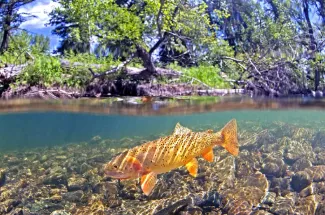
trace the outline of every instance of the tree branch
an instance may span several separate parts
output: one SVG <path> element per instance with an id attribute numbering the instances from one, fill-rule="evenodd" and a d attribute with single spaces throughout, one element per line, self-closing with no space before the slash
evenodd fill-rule
<path id="1" fill-rule="evenodd" d="M 158 48 L 159 48 L 162 43 L 167 39 L 167 35 L 166 32 L 165 32 L 162 38 L 160 38 L 154 46 L 150 49 L 149 53 L 150 57 L 154 51 Z"/>
<path id="2" fill-rule="evenodd" d="M 157 21 L 156 19 L 158 31 L 159 36 L 162 37 L 161 31 L 162 27 L 162 22 L 161 24 L 160 19 L 162 15 L 162 8 L 164 4 L 165 0 L 160 0 L 160 6 L 157 16 Z"/>
<path id="3" fill-rule="evenodd" d="M 128 59 L 120 64 L 114 68 L 105 72 L 101 73 L 95 73 L 90 67 L 89 70 L 93 76 L 93 78 L 96 78 L 108 75 L 116 72 L 119 71 L 119 70 L 130 62 L 131 62 L 135 55 L 133 53 Z"/>
<path id="4" fill-rule="evenodd" d="M 231 60 L 235 62 L 241 67 L 245 70 L 247 70 L 247 66 L 246 68 L 243 64 L 240 63 L 245 61 L 234 58 L 226 56 L 223 56 L 222 59 L 224 59 Z"/>
<path id="5" fill-rule="evenodd" d="M 252 61 L 250 57 L 249 57 L 247 53 L 246 54 L 246 55 L 250 63 L 254 68 L 256 72 L 260 75 L 261 75 L 260 71 L 258 70 L 256 66 Z"/>

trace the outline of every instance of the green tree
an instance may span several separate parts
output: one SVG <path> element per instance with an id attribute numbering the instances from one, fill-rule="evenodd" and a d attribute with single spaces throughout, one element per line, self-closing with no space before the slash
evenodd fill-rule
<path id="1" fill-rule="evenodd" d="M 48 54 L 50 46 L 49 45 L 49 37 L 45 37 L 44 35 L 30 34 L 25 31 L 21 30 L 17 31 L 11 35 L 11 39 L 8 45 L 7 51 L 3 53 L 0 57 L 3 63 L 18 64 L 23 64 L 28 60 L 33 59 L 39 56 L 44 54 Z"/>
<path id="2" fill-rule="evenodd" d="M 94 30 L 95 26 L 94 21 L 94 16 L 96 13 L 96 0 L 56 0 L 61 6 L 56 8 L 50 13 L 50 20 L 49 24 L 55 27 L 53 33 L 59 36 L 63 39 L 57 51 L 63 53 L 68 50 L 72 50 L 76 53 L 90 53 L 90 48 L 91 38 L 94 34 Z"/>
<path id="3" fill-rule="evenodd" d="M 33 17 L 35 17 L 27 13 L 19 13 L 18 11 L 21 7 L 34 1 L 36 0 L 7 0 L 5 1 L 1 1 L 0 6 L 0 23 L 2 34 L 1 42 L 0 47 L 0 53 L 3 53 L 8 49 L 9 43 L 10 38 L 12 33 L 19 28 L 19 26 L 29 18 Z"/>
<path id="4" fill-rule="evenodd" d="M 78 1 L 59 1 L 62 7 L 54 10 L 51 14 L 51 19 L 50 24 L 56 26 L 54 32 L 61 36 L 64 40 L 73 43 L 89 44 L 89 39 L 94 36 L 98 39 L 99 44 L 106 49 L 114 50 L 114 46 L 121 50 L 118 55 L 124 59 L 133 54 L 141 59 L 146 70 L 150 74 L 156 73 L 156 68 L 153 61 L 153 53 L 164 44 L 180 53 L 186 53 L 192 58 L 196 60 L 205 52 L 209 42 L 213 41 L 215 34 L 211 29 L 208 16 L 206 12 L 206 6 L 205 2 L 187 0 L 159 1 L 149 0 L 125 2 L 121 1 L 105 0 L 89 2 L 89 1 L 80 0 Z"/>

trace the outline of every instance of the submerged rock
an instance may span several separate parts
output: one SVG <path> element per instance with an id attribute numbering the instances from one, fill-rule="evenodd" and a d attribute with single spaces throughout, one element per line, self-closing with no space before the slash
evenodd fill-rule
<path id="1" fill-rule="evenodd" d="M 191 207 L 186 207 L 183 211 L 179 212 L 179 215 L 202 215 L 203 213 L 203 212 L 202 208 L 195 206 L 189 206 Z"/>
<path id="2" fill-rule="evenodd" d="M 241 152 L 238 158 L 238 159 L 235 160 L 236 164 L 236 177 L 239 178 L 243 177 L 248 176 L 255 173 L 256 171 L 261 169 L 262 165 L 262 160 L 261 156 L 257 153 L 250 153 L 246 151 L 242 151 L 244 152 Z"/>
<path id="3" fill-rule="evenodd" d="M 110 199 L 116 199 L 118 195 L 118 188 L 116 183 L 112 182 L 103 182 L 99 184 L 93 189 L 95 193 L 99 193 L 103 194 L 105 198 Z"/>
<path id="4" fill-rule="evenodd" d="M 262 210 L 257 210 L 259 211 L 256 211 L 250 214 L 251 215 L 274 215 L 266 211 Z"/>
<path id="5" fill-rule="evenodd" d="M 21 159 L 20 159 L 16 157 L 10 157 L 8 158 L 7 159 L 7 163 L 11 166 L 17 165 L 21 163 Z"/>
<path id="6" fill-rule="evenodd" d="M 313 182 L 320 182 L 325 181 L 325 165 L 321 165 L 319 166 L 315 166 L 307 168 L 303 171 L 300 171 L 295 174 L 292 178 L 292 180 L 291 184 L 294 190 L 296 190 L 298 193 Z"/>
<path id="7" fill-rule="evenodd" d="M 309 160 L 313 160 L 315 159 L 315 155 L 312 148 L 311 144 L 305 141 L 301 140 L 298 140 L 300 141 L 290 139 L 290 138 L 285 137 L 280 141 L 279 146 L 280 144 L 280 149 L 283 150 L 284 156 L 284 160 L 285 158 L 286 162 L 292 163 L 301 158 L 305 158 Z"/>
<path id="8" fill-rule="evenodd" d="M 224 207 L 224 211 L 225 210 L 228 212 L 226 213 L 232 215 L 243 214 L 251 214 L 252 212 L 252 204 L 249 202 L 243 199 L 238 199 L 240 200 L 234 200 L 230 202 L 229 203 L 229 204 Z"/>
<path id="9" fill-rule="evenodd" d="M 293 199 L 289 197 L 284 197 L 278 196 L 274 204 L 269 211 L 275 214 L 294 214 L 294 205 L 295 203 Z"/>
<path id="10" fill-rule="evenodd" d="M 299 192 L 312 183 L 312 179 L 310 175 L 307 173 L 303 171 L 299 171 L 301 172 L 298 172 L 294 175 L 293 175 L 291 183 L 292 188 L 297 192 Z"/>
<path id="11" fill-rule="evenodd" d="M 83 163 L 80 167 L 80 170 L 79 170 L 81 174 L 83 174 L 92 169 L 92 166 L 88 165 L 87 163 Z"/>
<path id="12" fill-rule="evenodd" d="M 87 181 L 86 179 L 79 177 L 72 177 L 68 179 L 67 184 L 68 191 L 72 191 L 81 190 L 85 189 Z"/>
<path id="13" fill-rule="evenodd" d="M 49 199 L 42 199 L 42 200 L 32 203 L 30 206 L 28 205 L 30 208 L 31 214 L 52 214 L 50 213 L 56 210 L 63 210 L 64 208 L 64 206 L 55 202 L 53 202 Z"/>
<path id="14" fill-rule="evenodd" d="M 314 148 L 319 147 L 324 148 L 325 146 L 325 132 L 321 131 L 320 131 L 316 133 L 312 142 L 312 147 Z"/>
<path id="15" fill-rule="evenodd" d="M 65 184 L 67 183 L 67 179 L 66 175 L 60 174 L 53 174 L 55 175 L 50 175 L 46 177 L 43 181 L 44 184 L 51 185 L 56 185 Z"/>
<path id="16" fill-rule="evenodd" d="M 300 158 L 302 159 L 298 159 L 297 162 L 296 160 L 292 166 L 293 171 L 297 172 L 298 171 L 302 171 L 307 168 L 312 166 L 312 162 L 306 158 Z"/>
<path id="17" fill-rule="evenodd" d="M 6 201 L 0 203 L 0 214 L 6 214 L 8 213 L 21 203 L 21 201 L 13 199 L 9 199 L 5 200 Z"/>
<path id="18" fill-rule="evenodd" d="M 311 195 L 313 196 L 307 196 L 309 197 L 299 199 L 296 203 L 295 208 L 295 214 L 299 214 L 310 215 L 308 214 L 312 215 L 315 214 L 317 207 L 318 202 L 316 200 L 315 196 Z"/>
<path id="19" fill-rule="evenodd" d="M 276 193 L 276 195 L 282 195 L 286 193 L 290 192 L 291 188 L 290 187 L 290 178 L 286 177 L 282 178 L 271 177 L 270 180 L 271 184 L 269 188 L 269 191 Z"/>
<path id="20" fill-rule="evenodd" d="M 72 214 L 64 210 L 55 210 L 57 211 L 53 211 L 50 215 L 70 215 Z"/>
<path id="21" fill-rule="evenodd" d="M 261 203 L 266 194 L 268 187 L 268 182 L 264 174 L 258 172 L 254 174 L 243 178 L 239 180 L 234 188 L 228 190 L 223 193 L 222 205 L 225 206 L 225 210 L 230 214 L 248 214 L 252 212 L 252 208 L 257 206 L 260 202 Z"/>
<path id="22" fill-rule="evenodd" d="M 324 202 L 320 202 L 317 206 L 317 208 L 315 212 L 315 215 L 321 215 L 325 214 L 325 203 Z"/>
<path id="23" fill-rule="evenodd" d="M 54 185 L 67 184 L 67 171 L 66 169 L 61 167 L 62 166 L 55 166 L 55 164 L 54 163 L 54 167 L 50 168 L 48 174 L 44 177 L 43 182 L 45 184 L 50 185 Z"/>
<path id="24" fill-rule="evenodd" d="M 276 199 L 276 193 L 272 192 L 268 192 L 264 199 L 263 198 L 263 202 L 261 203 L 269 205 L 273 205 Z"/>
<path id="25" fill-rule="evenodd" d="M 262 167 L 261 172 L 265 174 L 265 175 L 278 177 L 282 177 L 285 175 L 287 168 L 287 166 L 282 159 L 270 157 L 269 157 L 265 159 L 263 164 Z"/>
<path id="26" fill-rule="evenodd" d="M 255 143 L 256 147 L 260 148 L 261 147 L 270 145 L 276 143 L 276 138 L 270 131 L 266 130 L 267 131 L 263 132 L 257 136 L 256 142 Z"/>
<path id="27" fill-rule="evenodd" d="M 63 198 L 65 201 L 78 203 L 79 202 L 80 202 L 83 195 L 84 195 L 83 191 L 79 190 L 77 191 L 70 192 L 63 194 Z"/>
<path id="28" fill-rule="evenodd" d="M 48 156 L 46 154 L 42 156 L 40 160 L 42 162 L 44 162 L 48 160 Z"/>

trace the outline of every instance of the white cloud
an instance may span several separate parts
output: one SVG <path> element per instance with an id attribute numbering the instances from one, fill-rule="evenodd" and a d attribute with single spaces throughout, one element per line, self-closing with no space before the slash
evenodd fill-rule
<path id="1" fill-rule="evenodd" d="M 20 9 L 19 12 L 24 13 L 29 13 L 36 16 L 36 18 L 31 18 L 22 24 L 20 27 L 28 30 L 31 29 L 39 29 L 44 28 L 46 23 L 48 23 L 49 19 L 49 18 L 48 14 L 55 8 L 59 6 L 59 4 L 50 0 L 41 1 L 38 1 L 37 3 L 29 5 Z"/>

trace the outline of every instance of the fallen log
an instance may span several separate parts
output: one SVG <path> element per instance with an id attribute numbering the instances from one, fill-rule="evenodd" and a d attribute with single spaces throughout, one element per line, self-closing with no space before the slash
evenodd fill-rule
<path id="1" fill-rule="evenodd" d="M 17 65 L 10 65 L 6 67 L 2 68 L 0 68 L 0 81 L 2 82 L 6 82 L 11 81 L 18 75 L 19 75 L 28 64 L 26 63 L 27 64 Z"/>

